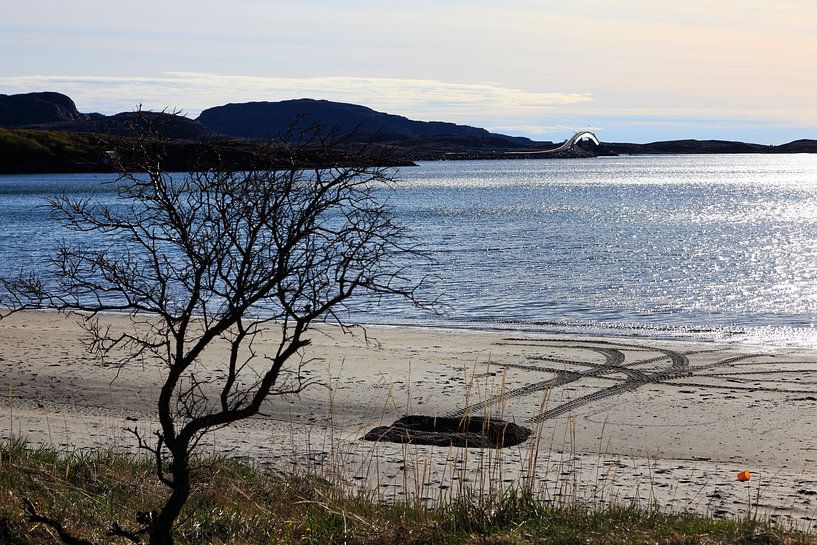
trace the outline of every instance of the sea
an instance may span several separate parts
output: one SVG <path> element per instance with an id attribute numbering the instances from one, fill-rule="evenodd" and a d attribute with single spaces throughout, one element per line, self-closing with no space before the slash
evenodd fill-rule
<path id="1" fill-rule="evenodd" d="M 366 323 L 532 331 L 710 341 L 761 345 L 817 347 L 817 155 L 729 155 L 629 156 L 582 159 L 424 162 L 398 170 L 399 185 L 385 196 L 395 215 L 433 259 L 414 266 L 411 275 L 430 278 L 423 294 L 440 299 L 434 312 L 394 300 L 350 305 L 351 318 Z M 48 216 L 47 197 L 64 193 L 104 203 L 114 199 L 111 174 L 0 175 L 0 275 L 46 271 L 58 240 L 71 235 Z"/>

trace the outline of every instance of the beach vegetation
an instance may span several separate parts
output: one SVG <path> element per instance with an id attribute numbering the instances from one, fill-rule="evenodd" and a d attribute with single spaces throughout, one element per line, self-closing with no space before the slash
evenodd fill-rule
<path id="1" fill-rule="evenodd" d="M 198 463 L 207 468 L 208 478 L 195 481 L 195 495 L 186 503 L 176 528 L 177 544 L 227 543 L 248 545 L 273 544 L 418 545 L 423 544 L 476 545 L 569 544 L 601 545 L 616 544 L 712 545 L 725 544 L 814 545 L 817 541 L 815 535 L 748 517 L 732 521 L 685 513 L 662 513 L 646 506 L 624 505 L 590 508 L 578 502 L 552 503 L 524 488 L 513 488 L 491 496 L 466 494 L 419 509 L 413 502 L 383 502 L 366 493 L 349 494 L 318 475 L 275 473 L 222 457 L 202 457 Z M 111 535 L 110 527 L 148 504 L 162 502 L 165 492 L 163 485 L 151 477 L 155 469 L 151 458 L 121 454 L 111 450 L 65 452 L 46 447 L 33 447 L 19 439 L 0 444 L 0 545 L 29 545 L 59 542 L 55 530 L 47 524 L 31 522 L 26 514 L 24 499 L 66 522 L 66 529 L 95 543 L 124 543 L 123 538 Z"/>
<path id="2" fill-rule="evenodd" d="M 101 163 L 105 148 L 98 135 L 73 133 L 43 130 L 17 129 L 0 128 L 0 172 L 35 172 L 50 171 L 63 172 L 97 170 L 110 170 Z"/>

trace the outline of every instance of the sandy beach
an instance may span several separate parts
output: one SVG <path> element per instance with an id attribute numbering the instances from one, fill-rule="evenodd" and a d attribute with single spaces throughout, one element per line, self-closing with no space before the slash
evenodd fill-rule
<path id="1" fill-rule="evenodd" d="M 631 338 L 600 338 L 515 332 L 377 326 L 366 328 L 369 341 L 328 326 L 314 330 L 305 357 L 311 360 L 305 371 L 316 383 L 297 397 L 272 399 L 263 416 L 214 433 L 214 442 L 202 448 L 283 469 L 329 474 L 352 487 L 370 487 L 386 498 L 410 495 L 430 499 L 455 492 L 462 484 L 494 490 L 529 478 L 552 500 L 573 496 L 592 502 L 638 502 L 676 511 L 689 509 L 721 516 L 745 516 L 749 497 L 753 511 L 809 528 L 817 508 L 817 432 L 817 350 L 710 344 Z M 104 446 L 132 449 L 135 441 L 125 428 L 151 430 L 162 369 L 154 362 L 135 362 L 121 369 L 101 363 L 85 352 L 76 320 L 47 311 L 20 313 L 0 321 L 1 436 L 22 435 L 34 443 L 48 443 L 71 449 Z M 466 412 L 498 416 L 536 430 L 537 436 L 516 447 L 499 450 L 462 449 L 366 442 L 360 439 L 365 432 L 405 414 L 456 415 Z M 202 373 L 217 369 L 223 355 L 216 350 L 205 357 Z M 747 467 L 754 477 L 748 484 L 736 481 L 736 473 Z M 126 317 L 105 318 L 120 327 Z"/>

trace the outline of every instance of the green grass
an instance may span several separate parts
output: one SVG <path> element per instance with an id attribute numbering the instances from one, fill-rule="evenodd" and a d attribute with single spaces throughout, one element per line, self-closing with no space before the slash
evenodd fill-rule
<path id="1" fill-rule="evenodd" d="M 565 544 L 817 544 L 816 536 L 779 528 L 761 522 L 718 520 L 692 515 L 665 514 L 633 507 L 617 507 L 593 510 L 577 505 L 556 507 L 544 504 L 531 494 L 515 489 L 493 498 L 464 495 L 444 505 L 428 509 L 411 504 L 382 504 L 365 497 L 346 497 L 324 480 L 271 474 L 231 460 L 214 458 L 199 462 L 199 479 L 176 534 L 178 544 L 224 543 L 247 544 L 483 544 L 487 545 L 540 543 Z M 58 543 L 48 528 L 27 522 L 21 498 L 31 499 L 41 513 L 62 520 L 71 531 L 99 543 L 123 543 L 104 534 L 114 521 L 132 530 L 135 513 L 159 507 L 165 490 L 156 482 L 151 461 L 104 451 L 64 453 L 48 448 L 31 448 L 22 440 L 0 443 L 0 545 Z"/>
<path id="2" fill-rule="evenodd" d="M 89 161 L 98 164 L 105 147 L 99 143 L 99 135 L 38 130 L 16 129 L 0 129 L 0 158 L 4 165 L 24 165 L 61 160 L 70 161 Z"/>

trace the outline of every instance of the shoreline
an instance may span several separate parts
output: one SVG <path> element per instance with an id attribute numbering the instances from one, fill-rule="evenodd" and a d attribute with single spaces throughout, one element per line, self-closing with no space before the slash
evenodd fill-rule
<path id="1" fill-rule="evenodd" d="M 805 327 L 736 325 L 695 327 L 683 325 L 650 324 L 652 327 L 634 322 L 582 322 L 578 321 L 554 322 L 514 322 L 453 320 L 429 321 L 412 321 L 354 322 L 358 325 L 365 327 L 381 327 L 431 329 L 455 332 L 462 331 L 482 331 L 496 333 L 513 331 L 541 335 L 559 335 L 574 336 L 578 338 L 605 338 L 668 341 L 708 344 L 755 347 L 759 349 L 768 348 L 797 348 L 817 350 L 817 330 Z M 758 331 L 780 332 L 776 335 L 767 335 L 759 340 L 749 335 Z M 782 336 L 782 332 L 793 332 L 792 336 L 786 337 Z M 797 336 L 799 332 L 807 335 Z M 772 339 L 781 339 L 776 342 Z"/>
<path id="2" fill-rule="evenodd" d="M 507 161 L 570 160 L 597 160 L 631 158 L 723 156 L 768 156 L 813 155 L 817 154 L 817 139 L 808 150 L 791 149 L 747 151 L 715 151 L 704 149 L 697 151 L 668 151 L 616 152 L 612 154 L 586 155 L 551 155 L 543 154 L 539 151 L 519 152 L 506 156 L 504 152 L 440 152 L 429 155 L 413 155 L 409 153 L 395 159 L 390 163 L 382 166 L 398 168 L 413 168 L 425 163 Z M 109 164 L 77 165 L 82 158 L 75 157 L 67 164 L 58 164 L 49 169 L 27 165 L 16 168 L 5 166 L 1 167 L 0 176 L 74 175 L 85 174 L 93 175 L 110 174 L 118 174 Z M 663 142 L 650 143 L 611 143 L 602 145 L 617 146 L 623 149 L 630 147 L 649 147 Z M 746 143 L 742 144 L 772 148 L 784 148 L 793 142 L 776 145 L 770 145 Z M 96 133 L 77 133 L 65 132 L 65 134 L 83 137 L 92 136 Z M 13 128 L 4 128 L 8 130 L 35 131 L 39 129 Z M 250 146 L 252 142 L 248 141 L 243 143 Z M 41 165 L 43 161 L 39 160 L 36 165 Z M 177 141 L 181 145 L 186 141 Z M 176 172 L 186 172 L 182 169 Z M 41 132 L 55 132 L 45 130 Z"/>
<path id="3" fill-rule="evenodd" d="M 265 408 L 266 418 L 256 418 L 215 433 L 207 449 L 281 469 L 330 470 L 351 487 L 373 486 L 387 495 L 411 494 L 416 479 L 438 492 L 451 489 L 453 475 L 487 486 L 533 478 L 544 488 L 564 485 L 558 475 L 567 470 L 575 477 L 575 495 L 591 496 L 599 492 L 622 501 L 653 501 L 667 509 L 687 508 L 731 516 L 745 510 L 746 488 L 734 475 L 746 467 L 755 475 L 750 486 L 764 499 L 760 511 L 802 523 L 817 514 L 809 499 L 817 483 L 817 350 L 540 333 L 370 325 L 366 332 L 379 346 L 324 325 L 315 329 L 307 356 L 316 360 L 306 375 L 325 387 L 314 386 L 293 399 L 274 398 Z M 133 442 L 124 427 L 151 429 L 162 369 L 149 361 L 119 369 L 94 362 L 79 343 L 79 329 L 71 319 L 55 319 L 54 312 L 30 311 L 0 321 L 0 386 L 9 393 L 0 397 L 0 436 L 23 435 L 35 443 L 48 443 L 70 449 L 110 446 L 130 450 Z M 447 415 L 464 410 L 511 420 L 539 431 L 537 440 L 497 452 L 365 442 L 359 438 L 374 426 L 388 424 L 403 414 Z M 218 368 L 219 350 L 205 356 L 202 371 Z M 450 470 L 464 456 L 477 466 L 463 472 Z M 399 467 L 428 467 L 426 474 L 410 476 Z M 121 326 L 125 316 L 107 315 L 103 318 Z M 493 472 L 482 476 L 476 460 Z M 673 365 L 689 366 L 680 374 Z"/>
<path id="4" fill-rule="evenodd" d="M 817 354 L 817 330 L 812 328 L 784 326 L 750 326 L 746 325 L 716 326 L 705 326 L 694 328 L 682 325 L 677 326 L 654 324 L 650 327 L 633 322 L 616 322 L 584 323 L 579 321 L 557 322 L 511 322 L 454 320 L 426 321 L 396 321 L 370 322 L 356 321 L 352 318 L 346 322 L 357 328 L 406 328 L 454 333 L 463 332 L 507 333 L 512 332 L 536 335 L 553 335 L 574 337 L 578 339 L 606 338 L 621 340 L 670 342 L 718 345 L 751 348 L 759 350 L 776 349 L 793 349 L 814 350 Z M 773 343 L 768 335 L 759 341 L 751 341 L 744 337 L 749 330 L 812 332 L 813 340 L 800 342 L 785 339 Z M 126 311 L 99 311 L 98 316 L 125 317 L 132 315 Z M 26 312 L 52 313 L 67 318 L 71 316 L 50 308 L 32 309 Z M 697 336 L 702 334 L 724 334 L 733 338 L 728 339 L 711 337 Z M 318 322 L 316 328 L 339 326 L 331 322 L 322 323 Z"/>

